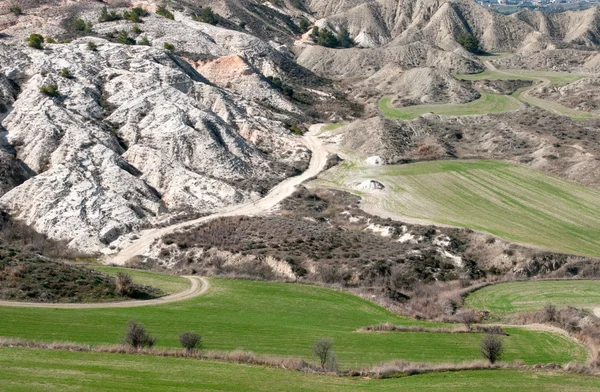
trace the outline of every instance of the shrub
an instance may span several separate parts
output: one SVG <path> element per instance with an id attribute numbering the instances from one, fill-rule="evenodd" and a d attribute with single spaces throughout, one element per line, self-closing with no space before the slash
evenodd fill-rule
<path id="1" fill-rule="evenodd" d="M 146 35 L 143 35 L 138 42 L 138 45 L 151 46 L 151 43 Z"/>
<path id="2" fill-rule="evenodd" d="M 19 16 L 23 14 L 22 9 L 20 7 L 16 6 L 10 8 L 10 13 L 11 11 L 14 15 Z"/>
<path id="3" fill-rule="evenodd" d="M 299 135 L 303 135 L 303 131 L 298 127 L 296 125 L 292 125 L 290 128 L 290 129 L 294 134 Z"/>
<path id="4" fill-rule="evenodd" d="M 173 52 L 175 49 L 175 45 L 174 45 L 170 43 L 165 42 L 163 46 L 165 50 L 167 50 Z"/>
<path id="5" fill-rule="evenodd" d="M 300 19 L 299 23 L 299 27 L 303 34 L 309 30 L 311 23 L 304 17 Z"/>
<path id="6" fill-rule="evenodd" d="M 163 5 L 162 5 L 157 8 L 156 13 L 158 15 L 160 15 L 168 19 L 174 20 L 174 15 Z"/>
<path id="7" fill-rule="evenodd" d="M 148 12 L 144 9 L 140 7 L 135 7 L 131 9 L 131 13 L 136 15 L 141 18 L 142 17 L 144 17 L 148 15 Z"/>
<path id="8" fill-rule="evenodd" d="M 122 272 L 118 272 L 116 278 L 116 288 L 119 294 L 123 296 L 132 296 L 135 287 L 131 276 Z"/>
<path id="9" fill-rule="evenodd" d="M 70 72 L 68 68 L 62 68 L 59 73 L 61 77 L 63 77 L 69 79 L 73 79 L 73 75 Z"/>
<path id="10" fill-rule="evenodd" d="M 118 14 L 115 10 L 108 12 L 108 10 L 106 6 L 101 9 L 100 17 L 99 15 L 98 21 L 101 22 L 107 22 L 114 21 L 122 19 L 122 15 Z"/>
<path id="11" fill-rule="evenodd" d="M 197 349 L 201 349 L 202 345 L 201 336 L 195 333 L 189 332 L 184 332 L 179 335 L 179 342 L 184 349 L 188 352 L 192 352 L 192 351 Z"/>
<path id="12" fill-rule="evenodd" d="M 93 42 L 91 41 L 87 43 L 87 49 L 91 51 L 97 51 L 97 45 Z"/>
<path id="13" fill-rule="evenodd" d="M 133 25 L 132 32 L 135 34 L 140 34 L 142 31 L 139 27 L 137 23 Z"/>
<path id="14" fill-rule="evenodd" d="M 544 314 L 544 321 L 548 322 L 552 322 L 556 320 L 557 310 L 557 308 L 552 304 L 548 304 L 546 305 L 545 305 L 543 310 Z"/>
<path id="15" fill-rule="evenodd" d="M 218 24 L 219 18 L 217 14 L 213 11 L 211 7 L 203 7 L 199 15 L 197 15 L 194 19 L 197 21 L 214 25 Z"/>
<path id="16" fill-rule="evenodd" d="M 334 343 L 333 339 L 325 337 L 319 337 L 315 342 L 313 348 L 313 353 L 319 361 L 321 368 L 325 368 L 326 364 L 331 360 L 332 353 L 334 355 L 332 348 Z"/>
<path id="17" fill-rule="evenodd" d="M 118 33 L 118 34 L 116 39 L 117 43 L 127 45 L 134 45 L 136 44 L 135 40 L 130 37 L 129 36 L 127 31 L 123 30 Z"/>
<path id="18" fill-rule="evenodd" d="M 44 38 L 42 35 L 38 34 L 31 34 L 27 39 L 27 45 L 31 47 L 37 49 L 42 49 L 43 41 L 44 43 Z"/>
<path id="19" fill-rule="evenodd" d="M 46 43 L 51 44 L 57 44 L 57 41 L 51 37 L 47 37 L 46 39 Z"/>
<path id="20" fill-rule="evenodd" d="M 93 25 L 91 21 L 86 21 L 79 17 L 78 17 L 73 20 L 73 29 L 79 32 L 90 33 L 92 30 Z"/>
<path id="21" fill-rule="evenodd" d="M 471 325 L 477 321 L 477 317 L 475 311 L 473 310 L 462 310 L 461 312 L 457 313 L 457 319 L 469 330 L 471 329 Z"/>
<path id="22" fill-rule="evenodd" d="M 339 44 L 338 40 L 334 34 L 332 32 L 325 28 L 319 30 L 319 34 L 317 40 L 317 44 L 325 47 L 334 48 L 338 46 Z"/>
<path id="23" fill-rule="evenodd" d="M 45 85 L 41 87 L 40 88 L 40 92 L 45 95 L 51 97 L 56 97 L 60 95 L 56 84 L 52 84 L 48 85 Z"/>
<path id="24" fill-rule="evenodd" d="M 150 348 L 154 346 L 156 339 L 148 333 L 143 325 L 131 320 L 128 324 L 126 335 L 124 340 L 126 344 L 137 350 L 137 349 L 146 347 Z"/>
<path id="25" fill-rule="evenodd" d="M 468 51 L 472 53 L 478 53 L 480 50 L 479 45 L 480 45 L 479 41 L 474 35 L 467 33 L 460 33 L 457 39 L 457 42 L 461 45 Z"/>
<path id="26" fill-rule="evenodd" d="M 487 333 L 480 343 L 480 351 L 482 356 L 490 361 L 491 364 L 493 364 L 500 359 L 502 355 L 504 350 L 502 338 L 500 338 L 498 334 Z"/>

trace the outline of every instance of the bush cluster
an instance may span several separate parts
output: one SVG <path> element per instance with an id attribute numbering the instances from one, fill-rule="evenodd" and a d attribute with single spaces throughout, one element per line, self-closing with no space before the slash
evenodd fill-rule
<path id="1" fill-rule="evenodd" d="M 312 40 L 319 45 L 326 47 L 333 48 L 350 48 L 356 46 L 356 44 L 350 36 L 348 31 L 346 27 L 342 27 L 336 35 L 326 28 L 319 28 L 318 26 L 314 26 L 310 35 Z"/>

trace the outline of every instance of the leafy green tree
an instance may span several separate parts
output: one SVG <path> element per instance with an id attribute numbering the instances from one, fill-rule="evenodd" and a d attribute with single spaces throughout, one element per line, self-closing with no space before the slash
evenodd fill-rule
<path id="1" fill-rule="evenodd" d="M 478 39 L 474 35 L 467 33 L 460 33 L 457 39 L 458 43 L 462 45 L 466 50 L 472 53 L 476 53 L 480 52 L 480 43 Z"/>
<path id="2" fill-rule="evenodd" d="M 44 41 L 44 37 L 42 35 L 38 34 L 32 34 L 26 39 L 28 46 L 29 46 L 36 49 L 42 49 Z"/>
<path id="3" fill-rule="evenodd" d="M 350 36 L 348 31 L 346 27 L 342 27 L 338 33 L 336 38 L 338 42 L 338 45 L 344 48 L 347 48 L 354 47 L 356 44 L 352 38 Z"/>
<path id="4" fill-rule="evenodd" d="M 319 35 L 317 40 L 317 44 L 326 47 L 333 48 L 338 47 L 339 43 L 336 37 L 332 32 L 325 28 L 321 28 L 319 32 Z"/>

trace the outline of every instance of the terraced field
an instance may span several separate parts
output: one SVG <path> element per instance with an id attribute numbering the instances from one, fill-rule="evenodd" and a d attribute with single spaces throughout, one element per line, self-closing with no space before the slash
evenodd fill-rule
<path id="1" fill-rule="evenodd" d="M 489 69 L 483 72 L 475 74 L 457 74 L 453 76 L 457 79 L 464 80 L 524 80 L 533 81 L 548 80 L 553 84 L 566 84 L 586 77 L 582 74 L 578 74 L 562 72 L 527 70 L 512 69 L 492 70 Z"/>
<path id="2" fill-rule="evenodd" d="M 142 323 L 156 336 L 158 347 L 178 347 L 177 336 L 184 331 L 194 331 L 202 335 L 206 349 L 227 351 L 241 349 L 269 355 L 298 357 L 313 361 L 311 347 L 317 336 L 329 336 L 335 340 L 335 351 L 342 367 L 356 367 L 393 359 L 427 362 L 455 362 L 480 358 L 478 347 L 482 334 L 414 333 L 356 333 L 359 327 L 386 322 L 408 325 L 436 325 L 401 317 L 356 296 L 324 288 L 293 284 L 266 283 L 241 280 L 211 279 L 211 287 L 205 295 L 189 300 L 165 305 L 123 309 L 75 309 L 0 308 L 0 335 L 47 341 L 67 341 L 90 344 L 119 343 L 123 337 L 127 321 L 133 318 Z M 529 364 L 554 362 L 565 363 L 574 359 L 585 360 L 587 353 L 583 347 L 560 335 L 508 327 L 510 336 L 506 337 L 506 361 L 521 359 Z"/>
<path id="3" fill-rule="evenodd" d="M 167 391 L 327 391 L 388 391 L 473 392 L 485 390 L 490 392 L 545 391 L 584 392 L 600 390 L 600 378 L 558 373 L 518 371 L 514 370 L 488 370 L 430 373 L 395 379 L 374 379 L 326 376 L 255 366 L 186 359 L 113 354 L 106 354 L 0 347 L 0 383 L 2 391 L 64 391 L 68 390 L 91 391 L 105 390 L 162 392 Z"/>
<path id="4" fill-rule="evenodd" d="M 465 299 L 465 307 L 488 310 L 497 316 L 501 316 L 512 313 L 541 310 L 544 305 L 551 303 L 558 307 L 573 306 L 587 308 L 600 306 L 600 281 L 536 281 L 503 283 L 486 287 L 472 293 Z"/>
<path id="5" fill-rule="evenodd" d="M 480 115 L 490 113 L 503 112 L 520 109 L 520 105 L 518 101 L 512 97 L 498 94 L 482 93 L 480 98 L 474 101 L 464 104 L 450 104 L 422 105 L 403 107 L 399 108 L 391 106 L 391 97 L 385 97 L 381 99 L 378 104 L 380 112 L 387 117 L 405 120 L 410 120 L 427 113 L 433 113 L 441 115 L 455 116 L 476 115 Z"/>
<path id="6" fill-rule="evenodd" d="M 566 181 L 549 176 L 539 171 L 497 161 L 480 160 L 476 161 L 436 161 L 394 166 L 366 166 L 351 162 L 345 163 L 323 174 L 313 185 L 347 190 L 362 196 L 365 211 L 393 218 L 463 227 L 490 233 L 511 241 L 530 244 L 560 252 L 596 256 L 600 256 L 600 192 Z M 353 184 L 368 179 L 377 179 L 387 187 L 383 191 L 360 192 L 353 189 Z"/>

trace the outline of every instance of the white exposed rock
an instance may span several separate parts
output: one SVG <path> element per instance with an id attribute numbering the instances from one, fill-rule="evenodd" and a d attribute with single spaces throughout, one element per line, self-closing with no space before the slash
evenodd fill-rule
<path id="1" fill-rule="evenodd" d="M 353 184 L 353 188 L 359 190 L 382 190 L 386 187 L 380 182 L 375 180 L 366 180 L 361 182 Z"/>
<path id="2" fill-rule="evenodd" d="M 393 235 L 394 231 L 394 228 L 390 226 L 384 226 L 371 223 L 364 229 L 367 230 L 371 230 L 373 233 L 378 234 L 384 237 L 388 237 Z"/>
<path id="3" fill-rule="evenodd" d="M 371 156 L 367 158 L 366 161 L 368 164 L 377 166 L 386 164 L 383 158 L 379 156 Z"/>

